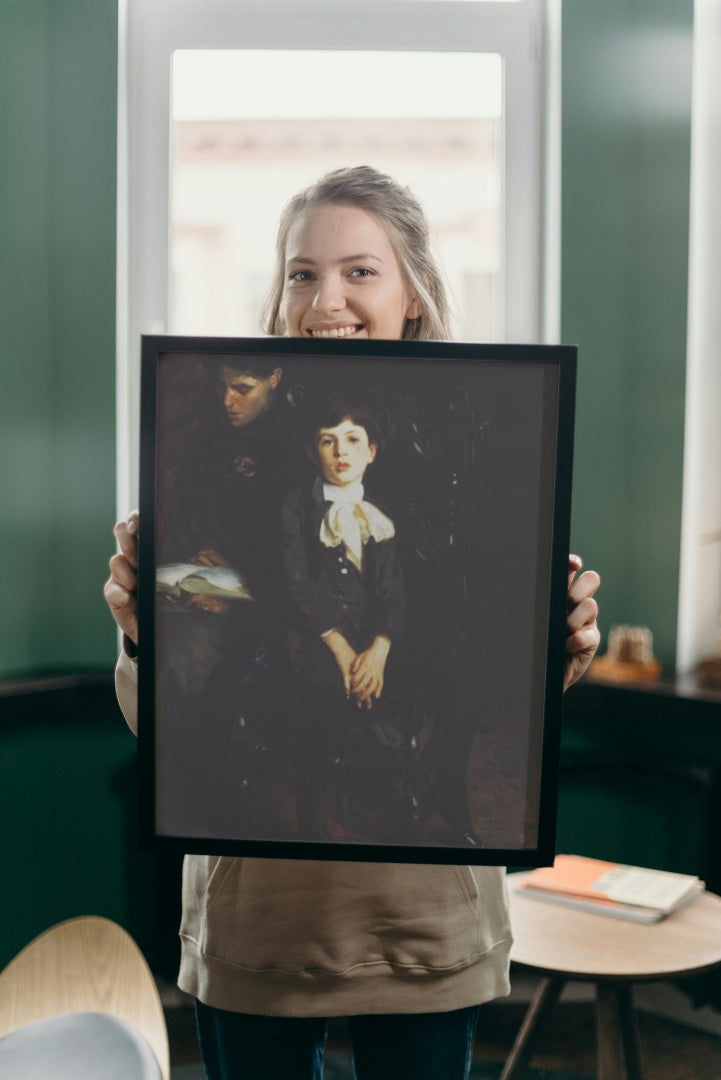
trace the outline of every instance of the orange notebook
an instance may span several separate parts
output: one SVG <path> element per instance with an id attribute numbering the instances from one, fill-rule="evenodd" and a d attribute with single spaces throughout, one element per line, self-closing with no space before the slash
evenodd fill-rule
<path id="1" fill-rule="evenodd" d="M 582 909 L 645 922 L 657 921 L 702 892 L 705 884 L 695 876 L 656 870 L 573 855 L 557 855 L 553 867 L 544 867 L 531 871 L 519 886 L 527 896 Z"/>

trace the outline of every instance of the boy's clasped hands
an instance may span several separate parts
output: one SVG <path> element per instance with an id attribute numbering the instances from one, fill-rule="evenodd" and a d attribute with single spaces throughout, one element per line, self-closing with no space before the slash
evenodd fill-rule
<path id="1" fill-rule="evenodd" d="M 333 654 L 341 674 L 346 697 L 354 700 L 359 708 L 372 709 L 373 700 L 380 698 L 384 683 L 384 672 L 391 643 L 389 639 L 383 635 L 376 636 L 368 648 L 357 653 L 339 630 L 334 629 L 323 635 L 323 640 Z"/>

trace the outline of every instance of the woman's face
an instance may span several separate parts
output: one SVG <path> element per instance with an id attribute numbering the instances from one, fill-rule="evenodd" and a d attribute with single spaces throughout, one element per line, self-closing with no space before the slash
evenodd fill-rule
<path id="1" fill-rule="evenodd" d="M 405 321 L 421 314 L 420 304 L 405 282 L 394 250 L 385 229 L 375 217 L 359 207 L 330 204 L 310 208 L 297 218 L 289 230 L 286 247 L 285 282 L 281 308 L 288 336 L 327 338 L 360 338 L 397 339 L 401 337 Z"/>
<path id="2" fill-rule="evenodd" d="M 320 428 L 316 435 L 315 448 L 316 462 L 326 483 L 342 487 L 347 486 L 362 478 L 367 468 L 375 459 L 377 447 L 375 443 L 370 442 L 365 428 L 357 424 L 350 418 L 345 418 L 339 425 L 328 428 Z"/>

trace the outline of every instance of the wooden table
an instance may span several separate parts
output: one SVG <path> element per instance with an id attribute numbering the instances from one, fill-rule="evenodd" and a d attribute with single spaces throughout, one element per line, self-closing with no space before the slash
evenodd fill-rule
<path id="1" fill-rule="evenodd" d="M 642 924 L 581 911 L 526 897 L 516 887 L 526 874 L 508 874 L 514 944 L 511 953 L 512 961 L 543 975 L 501 1075 L 501 1080 L 520 1080 L 531 1058 L 534 1040 L 541 1023 L 558 998 L 565 983 L 570 980 L 594 982 L 596 989 L 596 1020 L 599 1080 L 642 1080 L 636 1019 L 633 1008 L 632 984 L 693 975 L 721 966 L 721 898 L 709 891 L 656 924 Z"/>

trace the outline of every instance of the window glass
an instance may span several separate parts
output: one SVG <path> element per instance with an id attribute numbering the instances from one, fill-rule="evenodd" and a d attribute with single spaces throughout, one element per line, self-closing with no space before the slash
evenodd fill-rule
<path id="1" fill-rule="evenodd" d="M 431 221 L 435 250 L 445 270 L 457 316 L 457 337 L 475 340 L 496 340 L 502 335 L 503 217 L 503 62 L 496 54 L 373 51 L 175 50 L 172 68 L 172 116 L 169 332 L 257 335 L 260 310 L 270 282 L 275 228 L 284 204 L 296 190 L 333 168 L 369 163 L 409 185 L 422 200 Z"/>

